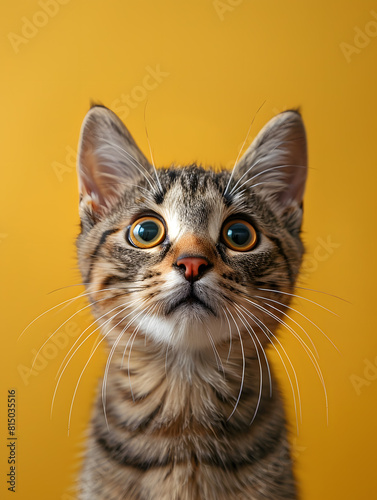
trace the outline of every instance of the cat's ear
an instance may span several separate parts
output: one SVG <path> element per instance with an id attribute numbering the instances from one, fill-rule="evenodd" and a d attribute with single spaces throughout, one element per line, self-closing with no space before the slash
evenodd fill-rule
<path id="1" fill-rule="evenodd" d="M 257 136 L 251 145 L 235 167 L 234 176 L 236 182 L 233 187 L 233 192 L 237 192 L 238 189 L 242 190 L 242 186 L 258 187 L 258 192 L 272 199 L 277 210 L 281 213 L 290 213 L 296 209 L 300 209 L 302 202 L 307 174 L 307 146 L 305 128 L 299 112 L 290 110 L 279 114 L 269 121 Z"/>
<path id="2" fill-rule="evenodd" d="M 94 220 L 100 219 L 119 199 L 127 185 L 135 183 L 143 176 L 151 178 L 152 172 L 150 164 L 138 147 L 130 134 L 120 119 L 110 110 L 103 106 L 93 106 L 86 115 L 82 125 L 79 143 L 78 160 L 78 172 L 80 196 L 80 210 L 81 216 L 89 216 Z"/>

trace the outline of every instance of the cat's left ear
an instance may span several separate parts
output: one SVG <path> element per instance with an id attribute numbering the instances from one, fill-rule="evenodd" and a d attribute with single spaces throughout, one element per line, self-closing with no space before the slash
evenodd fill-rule
<path id="1" fill-rule="evenodd" d="M 89 217 L 95 222 L 108 212 L 120 198 L 127 185 L 137 184 L 141 177 L 147 178 L 151 185 L 152 168 L 148 161 L 136 144 L 130 133 L 119 118 L 109 109 L 103 106 L 93 106 L 86 115 L 82 125 L 80 137 L 77 168 L 78 172 L 80 196 L 80 214 L 82 219 Z"/>
<path id="2" fill-rule="evenodd" d="M 276 209 L 280 214 L 291 213 L 296 210 L 301 212 L 302 203 L 307 174 L 307 145 L 305 128 L 299 112 L 290 110 L 279 114 L 269 121 L 257 136 L 242 158 L 235 167 L 233 189 L 234 193 L 243 187 L 255 187 L 261 195 L 270 199 Z"/>

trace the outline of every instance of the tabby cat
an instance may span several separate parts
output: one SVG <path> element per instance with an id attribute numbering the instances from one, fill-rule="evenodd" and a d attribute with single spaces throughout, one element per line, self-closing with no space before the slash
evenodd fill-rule
<path id="1" fill-rule="evenodd" d="M 77 243 L 80 268 L 95 315 L 110 352 L 91 422 L 83 467 L 78 486 L 80 500 L 222 500 L 297 499 L 297 492 L 290 454 L 283 403 L 266 357 L 266 347 L 279 341 L 274 332 L 283 318 L 293 292 L 303 253 L 300 231 L 302 219 L 302 202 L 307 172 L 307 154 L 305 130 L 300 114 L 290 110 L 277 115 L 261 131 L 232 171 L 204 169 L 195 165 L 155 169 L 145 157 L 119 118 L 104 106 L 93 106 L 85 118 L 81 132 L 78 160 L 81 230 Z"/>

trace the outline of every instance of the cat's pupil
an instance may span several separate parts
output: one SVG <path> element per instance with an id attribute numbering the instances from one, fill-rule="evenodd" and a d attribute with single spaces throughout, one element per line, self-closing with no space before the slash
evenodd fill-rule
<path id="1" fill-rule="evenodd" d="M 159 231 L 159 227 L 158 226 L 155 222 L 151 221 L 144 221 L 137 225 L 134 230 L 134 234 L 137 239 L 142 241 L 149 242 L 153 241 L 158 235 Z"/>
<path id="2" fill-rule="evenodd" d="M 247 226 L 241 223 L 235 223 L 228 228 L 227 233 L 228 238 L 236 245 L 239 246 L 245 245 L 249 240 L 251 236 L 250 231 Z"/>

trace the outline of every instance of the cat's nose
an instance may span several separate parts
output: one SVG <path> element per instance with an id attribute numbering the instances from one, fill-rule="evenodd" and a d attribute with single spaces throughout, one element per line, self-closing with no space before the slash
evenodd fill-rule
<path id="1" fill-rule="evenodd" d="M 184 269 L 184 275 L 186 279 L 191 282 L 195 281 L 201 278 L 202 276 L 209 267 L 209 263 L 207 259 L 203 257 L 196 257 L 186 256 L 188 257 L 178 258 L 176 262 L 176 267 Z"/>

